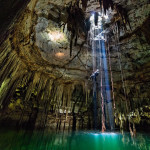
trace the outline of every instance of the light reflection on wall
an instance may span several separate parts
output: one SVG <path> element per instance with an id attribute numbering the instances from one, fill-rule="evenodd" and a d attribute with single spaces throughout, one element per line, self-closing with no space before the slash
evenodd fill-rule
<path id="1" fill-rule="evenodd" d="M 64 58 L 65 56 L 66 55 L 62 52 L 58 52 L 54 55 L 58 58 Z"/>
<path id="2" fill-rule="evenodd" d="M 65 36 L 62 32 L 56 31 L 49 31 L 48 35 L 51 41 L 56 42 L 61 41 L 65 41 L 66 40 Z"/>

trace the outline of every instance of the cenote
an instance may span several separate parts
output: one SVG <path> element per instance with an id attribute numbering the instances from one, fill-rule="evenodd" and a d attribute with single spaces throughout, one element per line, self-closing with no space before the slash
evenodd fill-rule
<path id="1" fill-rule="evenodd" d="M 0 150 L 150 150 L 150 47 L 150 0 L 48 0 L 0 0 Z"/>

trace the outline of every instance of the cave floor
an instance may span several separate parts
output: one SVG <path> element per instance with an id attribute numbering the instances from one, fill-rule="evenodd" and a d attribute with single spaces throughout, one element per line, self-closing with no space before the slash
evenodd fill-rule
<path id="1" fill-rule="evenodd" d="M 0 150 L 150 150 L 150 133 L 138 133 L 137 132 L 136 137 L 131 137 L 129 133 L 125 132 L 122 134 L 118 132 L 107 132 L 103 133 L 96 131 L 90 131 L 62 132 L 51 132 L 46 130 L 44 131 L 37 130 L 39 131 L 20 130 L 8 129 L 1 128 L 0 131 Z"/>

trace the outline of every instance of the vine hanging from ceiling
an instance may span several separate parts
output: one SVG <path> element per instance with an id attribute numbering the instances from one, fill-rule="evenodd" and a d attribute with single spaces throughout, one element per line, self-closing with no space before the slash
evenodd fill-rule
<path id="1" fill-rule="evenodd" d="M 79 0 L 77 0 L 73 5 L 72 1 L 69 6 L 65 9 L 67 9 L 68 16 L 67 21 L 67 27 L 68 31 L 72 32 L 71 33 L 70 44 L 70 56 L 72 56 L 72 49 L 73 41 L 74 37 L 75 39 L 74 45 L 76 46 L 77 45 L 77 41 L 78 37 L 84 37 L 84 38 L 86 42 L 87 34 L 87 30 L 88 32 L 89 28 L 86 23 L 87 22 L 86 20 L 84 11 L 80 8 L 79 4 Z"/>

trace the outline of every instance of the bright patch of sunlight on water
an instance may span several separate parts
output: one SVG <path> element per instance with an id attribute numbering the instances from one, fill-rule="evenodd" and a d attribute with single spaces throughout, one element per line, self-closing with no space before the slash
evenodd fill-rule
<path id="1" fill-rule="evenodd" d="M 97 132 L 83 132 L 85 131 L 66 133 L 68 132 L 60 133 L 54 133 L 46 131 L 28 131 L 22 130 L 18 131 L 16 130 L 0 129 L 0 150 L 150 150 L 150 135 L 148 134 L 139 134 L 134 138 L 131 137 L 129 133 L 122 134 L 117 132 L 103 132 L 105 133 Z"/>

